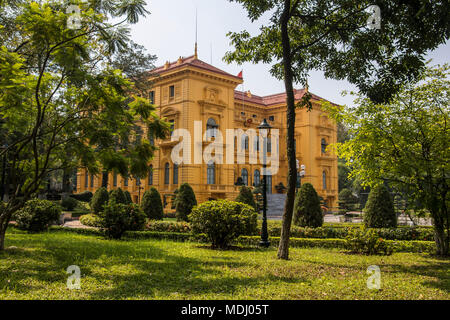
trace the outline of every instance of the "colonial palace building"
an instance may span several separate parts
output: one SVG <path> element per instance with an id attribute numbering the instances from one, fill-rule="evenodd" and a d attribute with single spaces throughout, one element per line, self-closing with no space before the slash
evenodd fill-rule
<path id="1" fill-rule="evenodd" d="M 265 96 L 258 96 L 235 89 L 243 82 L 242 78 L 228 73 L 202 61 L 195 55 L 185 58 L 181 57 L 176 61 L 154 69 L 150 74 L 154 75 L 152 91 L 149 98 L 157 107 L 159 115 L 169 121 L 174 129 L 180 128 L 187 129 L 194 137 L 194 121 L 202 121 L 204 133 L 207 128 L 219 128 L 225 138 L 225 129 L 241 128 L 245 131 L 251 128 L 256 129 L 264 118 L 274 128 L 279 129 L 279 171 L 268 179 L 268 193 L 281 192 L 275 187 L 281 183 L 286 187 L 288 168 L 286 149 L 287 122 L 286 117 L 286 94 L 282 93 Z M 170 200 L 175 190 L 183 183 L 187 182 L 192 186 L 198 202 L 223 198 L 234 199 L 238 193 L 237 180 L 243 181 L 248 186 L 258 185 L 261 180 L 261 164 L 249 164 L 249 160 L 242 164 L 188 164 L 175 165 L 171 159 L 171 150 L 178 142 L 171 141 L 170 137 L 164 140 L 154 141 L 158 148 L 150 165 L 150 174 L 144 179 L 124 178 L 111 173 L 108 179 L 108 189 L 121 188 L 131 193 L 133 201 L 138 202 L 144 191 L 154 187 L 158 189 L 167 205 L 165 209 L 170 210 Z M 337 142 L 337 126 L 321 108 L 321 98 L 311 93 L 313 110 L 297 109 L 295 128 L 296 158 L 298 163 L 305 166 L 305 176 L 301 179 L 301 183 L 310 182 L 331 209 L 337 207 L 338 187 L 338 174 L 337 157 L 325 147 Z M 90 175 L 84 168 L 77 171 L 77 192 L 88 190 L 93 192 L 102 185 L 102 176 Z M 305 93 L 305 89 L 295 90 L 295 101 L 300 100 Z M 209 142 L 205 141 L 201 144 L 206 147 Z"/>

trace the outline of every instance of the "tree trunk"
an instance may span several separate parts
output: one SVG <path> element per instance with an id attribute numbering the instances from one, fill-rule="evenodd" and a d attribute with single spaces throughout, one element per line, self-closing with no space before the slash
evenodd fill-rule
<path id="1" fill-rule="evenodd" d="M 286 101 L 287 105 L 287 148 L 288 170 L 288 177 L 287 194 L 283 216 L 281 234 L 278 251 L 277 258 L 287 260 L 289 257 L 289 242 L 292 219 L 294 207 L 296 180 L 296 165 L 294 140 L 295 122 L 295 102 L 293 88 L 293 77 L 290 41 L 288 31 L 288 24 L 290 17 L 290 0 L 285 0 L 284 10 L 281 19 L 281 30 L 283 53 L 284 76 L 284 80 L 287 97 Z"/>
<path id="2" fill-rule="evenodd" d="M 437 250 L 437 254 L 441 256 L 445 256 L 449 255 L 449 238 L 446 234 L 445 230 L 443 228 L 439 228 L 435 226 L 435 234 L 434 236 L 436 244 Z"/>

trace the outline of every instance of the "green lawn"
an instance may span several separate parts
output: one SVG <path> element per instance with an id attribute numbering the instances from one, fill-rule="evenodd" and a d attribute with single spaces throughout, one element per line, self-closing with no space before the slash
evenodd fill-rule
<path id="1" fill-rule="evenodd" d="M 226 251 L 211 250 L 205 244 L 152 240 L 118 241 L 105 240 L 94 236 L 79 235 L 62 231 L 30 235 L 11 228 L 7 235 L 6 247 L 15 246 L 0 254 L 0 299 L 450 299 L 450 260 L 439 259 L 425 254 L 395 253 L 392 257 L 349 255 L 338 249 L 291 249 L 291 261 L 276 260 L 276 249 L 243 248 Z M 66 288 L 66 268 L 70 265 L 78 265 L 82 270 L 81 290 L 70 290 Z M 381 269 L 382 288 L 378 291 L 367 289 L 366 283 L 368 276 L 365 271 L 369 265 L 378 265 Z"/>

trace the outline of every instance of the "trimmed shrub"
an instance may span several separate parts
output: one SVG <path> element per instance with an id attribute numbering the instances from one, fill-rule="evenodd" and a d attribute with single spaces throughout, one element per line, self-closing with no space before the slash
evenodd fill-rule
<path id="1" fill-rule="evenodd" d="M 119 189 L 115 189 L 110 193 L 109 198 L 109 202 L 113 201 L 113 202 L 117 203 L 126 204 L 127 202 L 126 196 L 121 188 L 117 188 Z"/>
<path id="2" fill-rule="evenodd" d="M 103 209 L 103 206 L 107 203 L 109 199 L 109 195 L 107 189 L 104 187 L 100 187 L 102 188 L 97 189 L 90 203 L 91 208 L 93 213 L 96 214 L 100 213 Z"/>
<path id="3" fill-rule="evenodd" d="M 149 191 L 145 191 L 141 203 L 141 207 L 143 211 L 149 219 L 156 220 L 162 220 L 164 217 L 164 213 L 160 194 L 159 193 L 156 188 L 152 187 Z"/>
<path id="4" fill-rule="evenodd" d="M 350 230 L 346 238 L 346 248 L 355 253 L 360 253 L 364 254 L 371 255 L 381 254 L 388 255 L 392 254 L 393 250 L 392 246 L 386 242 L 383 238 L 379 237 L 375 230 L 371 229 L 361 228 L 357 229 L 355 228 Z"/>
<path id="5" fill-rule="evenodd" d="M 145 226 L 145 215 L 137 204 L 127 204 L 117 203 L 114 201 L 109 201 L 104 207 L 104 211 L 99 215 L 101 216 L 100 225 L 108 238 L 116 239 L 120 239 L 125 231 L 132 230 L 132 231 L 143 230 Z"/>
<path id="6" fill-rule="evenodd" d="M 64 210 L 68 211 L 72 211 L 77 207 L 78 203 L 79 202 L 75 199 L 71 197 L 66 197 L 61 200 L 60 204 L 63 209 Z"/>
<path id="7" fill-rule="evenodd" d="M 101 227 L 101 218 L 97 215 L 91 214 L 87 214 L 85 215 L 81 215 L 79 219 L 80 223 L 86 226 L 95 227 Z"/>
<path id="8" fill-rule="evenodd" d="M 88 191 L 84 191 L 84 192 L 77 194 L 72 194 L 68 196 L 82 202 L 90 202 L 93 196 L 92 192 Z"/>
<path id="9" fill-rule="evenodd" d="M 191 233 L 191 228 L 189 223 L 185 222 L 180 222 L 162 221 L 150 220 L 146 226 L 146 230 L 150 231 L 163 232 L 187 233 Z"/>
<path id="10" fill-rule="evenodd" d="M 193 234 L 206 234 L 208 241 L 212 243 L 212 248 L 226 248 L 235 239 L 241 235 L 256 233 L 257 223 L 257 214 L 251 206 L 238 202 L 226 200 L 213 201 L 205 202 L 195 207 L 189 217 Z"/>
<path id="11" fill-rule="evenodd" d="M 257 208 L 255 200 L 252 192 L 250 188 L 245 186 L 241 186 L 239 191 L 239 195 L 237 196 L 235 200 L 236 202 L 240 202 L 251 206 L 252 207 L 256 210 L 257 210 Z"/>
<path id="12" fill-rule="evenodd" d="M 314 228 L 323 226 L 323 216 L 320 204 L 320 200 L 313 186 L 309 183 L 306 183 L 301 186 L 296 196 L 294 207 L 294 224 L 299 226 L 306 227 L 312 227 Z"/>
<path id="13" fill-rule="evenodd" d="M 178 221 L 188 221 L 188 215 L 192 212 L 193 207 L 197 205 L 196 197 L 192 188 L 188 183 L 183 183 L 180 187 L 176 197 L 176 216 Z"/>
<path id="14" fill-rule="evenodd" d="M 19 229 L 25 230 L 29 232 L 38 232 L 45 231 L 51 223 L 58 220 L 61 213 L 60 207 L 52 201 L 36 199 L 34 199 L 26 202 L 23 208 L 17 211 L 14 215 L 14 219 L 16 222 Z"/>
<path id="15" fill-rule="evenodd" d="M 372 228 L 397 228 L 397 218 L 396 213 L 394 207 L 392 198 L 388 190 L 383 184 L 372 189 L 369 195 L 368 200 L 364 209 L 363 219 L 366 226 Z"/>
<path id="16" fill-rule="evenodd" d="M 339 206 L 339 213 L 344 214 L 355 209 L 356 205 L 358 201 L 357 197 L 353 195 L 352 191 L 349 189 L 342 189 L 339 193 L 338 198 L 339 198 L 338 202 Z"/>
<path id="17" fill-rule="evenodd" d="M 124 193 L 126 201 L 126 204 L 131 204 L 133 203 L 132 200 L 130 192 L 127 190 L 125 190 Z"/>

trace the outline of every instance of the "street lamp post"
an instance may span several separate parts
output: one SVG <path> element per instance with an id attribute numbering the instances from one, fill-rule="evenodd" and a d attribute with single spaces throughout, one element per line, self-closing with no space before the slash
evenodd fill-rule
<path id="1" fill-rule="evenodd" d="M 271 127 L 267 122 L 265 118 L 258 127 L 259 131 L 264 130 L 266 131 L 265 137 L 266 135 L 266 143 L 263 143 L 263 217 L 261 235 L 261 239 L 259 245 L 263 247 L 269 247 L 270 243 L 268 239 L 267 222 L 267 178 L 266 171 L 267 163 L 266 165 L 267 147 L 267 139 L 269 135 Z"/>

